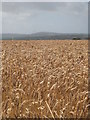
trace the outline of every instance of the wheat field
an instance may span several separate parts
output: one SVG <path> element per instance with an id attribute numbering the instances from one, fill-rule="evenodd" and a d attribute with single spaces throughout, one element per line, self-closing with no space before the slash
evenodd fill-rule
<path id="1" fill-rule="evenodd" d="M 27 40 L 29 41 L 23 40 L 4 40 L 6 41 L 2 41 L 2 114 L 3 118 L 86 118 L 88 114 L 88 40 Z"/>

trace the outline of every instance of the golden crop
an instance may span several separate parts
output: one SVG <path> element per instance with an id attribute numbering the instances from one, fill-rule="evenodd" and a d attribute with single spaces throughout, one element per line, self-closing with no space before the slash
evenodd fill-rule
<path id="1" fill-rule="evenodd" d="M 17 41 L 5 40 L 7 41 L 2 41 L 2 116 L 5 118 L 14 118 L 18 117 L 23 118 L 57 118 L 76 118 L 87 117 L 88 113 L 88 40 L 28 40 L 30 41 L 22 40 L 15 40 Z"/>

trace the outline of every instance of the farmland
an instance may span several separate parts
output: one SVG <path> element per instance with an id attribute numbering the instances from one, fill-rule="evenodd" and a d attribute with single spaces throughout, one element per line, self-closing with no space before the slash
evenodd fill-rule
<path id="1" fill-rule="evenodd" d="M 44 118 L 75 118 L 86 117 L 88 114 L 88 40 L 26 40 L 13 40 L 4 40 L 6 41 L 2 41 L 2 116 L 5 118 L 39 118 L 37 117 Z"/>

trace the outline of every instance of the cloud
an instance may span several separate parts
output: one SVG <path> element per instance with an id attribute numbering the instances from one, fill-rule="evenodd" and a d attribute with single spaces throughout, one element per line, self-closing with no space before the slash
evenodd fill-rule
<path id="1" fill-rule="evenodd" d="M 41 3 L 37 2 L 34 3 L 30 2 L 32 3 L 28 2 L 30 3 L 27 2 L 23 3 L 25 2 L 19 3 L 21 2 L 17 3 L 19 2 L 12 3 L 14 2 L 7 3 L 9 2 L 6 2 L 2 4 L 3 8 L 3 12 L 14 13 L 12 14 L 16 13 L 23 12 L 38 11 L 36 10 L 41 11 L 39 10 L 46 11 L 57 11 L 61 6 L 61 8 L 66 6 L 67 3 L 55 3 L 43 2 L 45 3 L 39 2 Z"/>
<path id="2" fill-rule="evenodd" d="M 74 2 L 61 2 L 57 3 L 56 1 L 56 3 L 50 2 L 43 2 L 45 3 L 39 2 L 34 2 L 36 3 L 32 2 L 31 3 L 29 2 L 30 3 L 26 2 L 9 2 L 11 3 L 5 2 L 6 3 L 2 3 L 3 8 L 2 6 L 3 13 L 4 12 L 14 14 L 27 13 L 25 14 L 30 13 L 34 11 L 38 11 L 36 12 L 41 11 L 50 11 L 48 12 L 61 11 L 59 10 L 63 11 L 62 10 L 67 12 L 67 10 L 70 12 L 81 13 L 79 12 L 85 11 L 85 13 L 88 9 L 88 3 L 85 3 L 81 2 L 83 3 L 76 2 L 72 3 Z"/>
<path id="3" fill-rule="evenodd" d="M 88 2 L 90 0 L 1 0 L 4 2 Z"/>
<path id="4" fill-rule="evenodd" d="M 2 3 L 3 17 L 3 32 L 10 33 L 14 32 L 15 33 L 30 33 L 42 31 L 55 32 L 87 32 L 87 28 L 88 24 L 87 20 L 88 18 L 88 3 L 86 2 L 54 2 L 56 3 L 52 2 L 4 2 Z M 80 27 L 77 27 L 78 26 Z"/>

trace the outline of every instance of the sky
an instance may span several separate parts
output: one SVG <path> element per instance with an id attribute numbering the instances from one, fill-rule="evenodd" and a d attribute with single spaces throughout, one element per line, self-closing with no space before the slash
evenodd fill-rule
<path id="1" fill-rule="evenodd" d="M 85 1 L 80 3 L 81 0 L 78 2 L 74 2 L 74 0 L 71 2 L 56 2 L 53 0 L 51 0 L 55 2 L 34 2 L 38 0 L 33 0 L 33 2 L 28 2 L 24 2 L 24 0 L 21 0 L 23 2 L 16 2 L 16 0 L 12 2 L 9 1 L 11 0 L 3 0 L 2 5 L 2 32 L 5 33 L 12 33 L 25 34 L 29 34 L 39 32 L 46 32 L 65 33 L 88 33 L 88 4 L 87 0 L 83 0 L 81 1 Z M 29 1 L 31 0 L 26 0 Z M 5 2 L 8 1 L 10 2 Z"/>
<path id="2" fill-rule="evenodd" d="M 3 2 L 88 2 L 90 0 L 0 0 Z"/>

